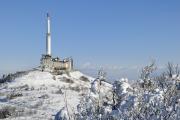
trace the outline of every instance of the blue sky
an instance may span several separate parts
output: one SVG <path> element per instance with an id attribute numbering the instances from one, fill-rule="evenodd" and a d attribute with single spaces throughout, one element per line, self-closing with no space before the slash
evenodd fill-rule
<path id="1" fill-rule="evenodd" d="M 45 53 L 46 21 L 46 13 L 49 12 L 51 16 L 52 46 L 53 47 L 52 51 L 54 56 L 66 57 L 71 56 L 74 58 L 76 68 L 88 71 L 87 69 L 96 70 L 103 66 L 110 74 L 116 73 L 116 76 L 121 77 L 128 77 L 133 78 L 134 76 L 142 66 L 147 64 L 152 59 L 156 59 L 158 66 L 163 66 L 169 61 L 180 64 L 180 57 L 179 53 L 180 49 L 180 0 L 109 0 L 31 0 L 1 0 L 0 3 L 0 43 L 0 73 L 30 68 L 39 65 L 41 54 Z"/>

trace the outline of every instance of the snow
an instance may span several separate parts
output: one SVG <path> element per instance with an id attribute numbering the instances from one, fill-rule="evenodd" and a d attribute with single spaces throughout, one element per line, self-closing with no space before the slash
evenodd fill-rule
<path id="1" fill-rule="evenodd" d="M 114 86 L 119 95 L 119 96 L 124 95 L 130 91 L 127 90 L 132 90 L 132 88 L 130 84 L 128 83 L 128 79 L 127 78 L 123 78 L 117 81 L 115 81 L 115 85 L 117 86 Z"/>
<path id="2" fill-rule="evenodd" d="M 73 78 L 78 79 L 83 76 L 87 77 L 90 81 L 94 80 L 95 79 L 89 76 L 85 75 L 82 73 L 78 71 L 73 71 L 75 72 L 70 72 L 70 76 Z"/>
<path id="3" fill-rule="evenodd" d="M 70 72 L 70 74 L 56 75 L 52 75 L 51 73 L 47 72 L 42 72 L 38 70 L 36 70 L 28 73 L 28 74 L 21 77 L 17 78 L 11 82 L 6 84 L 2 87 L 0 87 L 0 102 L 1 106 L 5 105 L 12 106 L 16 107 L 16 109 L 25 109 L 25 111 L 31 110 L 35 110 L 33 111 L 37 112 L 30 117 L 24 117 L 29 115 L 20 116 L 18 119 L 20 120 L 23 119 L 31 120 L 32 118 L 35 119 L 44 119 L 42 120 L 50 119 L 54 118 L 54 117 L 58 111 L 64 107 L 67 102 L 68 109 L 76 113 L 76 106 L 79 104 L 81 96 L 85 91 L 82 90 L 87 89 L 89 89 L 91 85 L 90 80 L 91 82 L 93 78 L 85 75 L 82 73 L 78 71 Z M 82 76 L 89 78 L 89 82 L 80 80 Z M 11 95 L 13 94 L 18 95 L 19 93 L 19 96 L 15 96 L 14 98 L 9 99 L 6 97 Z M 73 82 L 72 83 L 68 83 L 65 79 L 69 79 Z M 16 119 L 14 118 L 9 118 L 12 119 Z M 77 87 L 78 89 L 75 88 Z"/>
<path id="4" fill-rule="evenodd" d="M 175 77 L 168 87 L 164 88 L 159 87 L 155 85 L 149 90 L 145 89 L 141 86 L 142 82 L 136 83 L 132 88 L 129 83 L 127 78 L 123 78 L 119 80 L 115 81 L 113 85 L 105 81 L 103 77 L 99 77 L 95 79 L 82 73 L 79 71 L 73 71 L 65 74 L 59 75 L 54 75 L 48 72 L 43 72 L 39 70 L 33 70 L 22 76 L 17 78 L 10 82 L 4 84 L 0 84 L 0 110 L 4 109 L 8 109 L 12 115 L 6 120 L 25 120 L 40 120 L 38 119 L 47 120 L 54 119 L 56 120 L 73 118 L 75 114 L 80 116 L 78 117 L 84 117 L 81 119 L 95 119 L 100 118 L 104 119 L 109 115 L 114 118 L 121 119 L 133 119 L 133 117 L 142 119 L 146 118 L 150 119 L 159 119 L 172 114 L 175 118 L 179 119 L 180 102 L 178 90 L 174 92 L 176 85 L 171 83 L 177 80 Z M 168 100 L 172 101 L 170 105 Z M 172 93 L 175 96 L 171 96 Z M 166 98 L 171 97 L 170 99 Z"/>
<path id="5" fill-rule="evenodd" d="M 55 120 L 60 120 L 69 119 L 69 116 L 67 111 L 69 111 L 64 107 L 60 110 L 61 111 L 57 113 L 55 117 Z"/>
<path id="6" fill-rule="evenodd" d="M 10 87 L 16 86 L 20 86 L 26 84 L 30 86 L 34 86 L 35 88 L 35 86 L 46 85 L 50 85 L 55 84 L 58 82 L 54 80 L 51 79 L 53 79 L 53 75 L 48 72 L 32 71 L 34 72 L 30 72 L 29 74 L 19 78 L 15 79 L 9 86 Z"/>
<path id="7" fill-rule="evenodd" d="M 79 104 L 83 94 L 86 95 L 88 94 L 91 87 L 91 82 L 95 79 L 91 77 L 86 75 L 78 71 L 73 71 L 68 74 L 56 75 L 54 75 L 48 72 L 43 72 L 39 70 L 33 70 L 35 71 L 31 71 L 27 74 L 17 78 L 11 82 L 7 83 L 2 86 L 0 86 L 0 106 L 7 106 L 14 107 L 16 108 L 16 112 L 23 111 L 23 115 L 19 115 L 18 117 L 14 118 L 13 116 L 8 119 L 14 120 L 18 118 L 18 120 L 22 120 L 24 119 L 28 120 L 37 119 L 42 119 L 44 120 L 53 119 L 59 115 L 60 110 L 66 106 L 66 103 L 69 111 L 72 114 L 77 112 L 77 105 Z M 109 83 L 103 82 L 102 89 L 102 93 L 106 94 L 108 90 L 109 90 L 113 87 Z M 88 81 L 86 81 L 82 80 L 82 76 L 86 78 L 87 78 Z M 65 117 L 66 115 L 65 110 L 63 110 L 64 114 Z"/>

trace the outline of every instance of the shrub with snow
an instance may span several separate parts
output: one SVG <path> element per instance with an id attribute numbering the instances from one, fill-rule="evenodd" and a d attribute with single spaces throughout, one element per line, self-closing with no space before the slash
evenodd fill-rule
<path id="1" fill-rule="evenodd" d="M 80 102 L 82 103 L 78 105 L 78 113 L 76 119 L 81 120 L 90 119 L 88 120 L 96 119 L 100 119 L 104 120 L 107 119 L 118 120 L 122 119 L 129 120 L 140 120 L 138 119 L 145 120 L 159 120 L 163 119 L 168 120 L 180 120 L 180 92 L 178 88 L 179 82 L 179 72 L 177 68 L 170 64 L 168 64 L 168 72 L 164 73 L 159 76 L 153 76 L 153 72 L 157 69 L 154 63 L 153 63 L 142 69 L 141 77 L 139 81 L 133 85 L 133 87 L 129 84 L 127 79 L 123 79 L 114 82 L 112 89 L 113 98 L 113 104 L 108 104 L 104 102 L 101 91 L 101 81 L 100 77 L 99 77 L 93 81 L 90 89 L 91 93 L 90 96 L 85 97 L 84 101 Z M 109 108 L 108 112 L 105 112 L 107 107 Z"/>

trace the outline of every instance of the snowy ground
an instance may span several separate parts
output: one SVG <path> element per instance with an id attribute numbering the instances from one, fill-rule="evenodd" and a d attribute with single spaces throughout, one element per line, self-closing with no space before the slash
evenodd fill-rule
<path id="1" fill-rule="evenodd" d="M 78 71 L 75 71 L 68 74 L 58 75 L 52 75 L 51 73 L 47 72 L 43 72 L 36 70 L 28 73 L 28 74 L 21 77 L 17 78 L 11 82 L 6 84 L 0 85 L 0 108 L 6 108 L 11 110 L 12 111 L 11 116 L 6 119 L 17 120 L 37 120 L 41 119 L 44 120 L 49 120 L 54 119 L 54 117 L 60 109 L 61 109 L 67 104 L 69 111 L 74 112 L 76 112 L 76 107 L 79 103 L 83 95 L 88 93 L 90 86 L 91 88 L 91 81 L 95 80 L 93 78 L 85 75 Z"/>

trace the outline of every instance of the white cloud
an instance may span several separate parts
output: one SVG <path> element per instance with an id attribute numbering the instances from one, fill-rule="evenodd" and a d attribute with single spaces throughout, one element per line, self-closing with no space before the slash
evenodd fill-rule
<path id="1" fill-rule="evenodd" d="M 130 70 L 135 70 L 140 69 L 143 67 L 139 66 L 134 65 L 136 66 L 124 66 L 112 65 L 108 64 L 102 65 L 97 65 L 90 62 L 86 62 L 78 67 L 81 69 L 92 69 L 97 70 L 102 69 L 110 71 L 109 70 L 115 71 Z"/>

